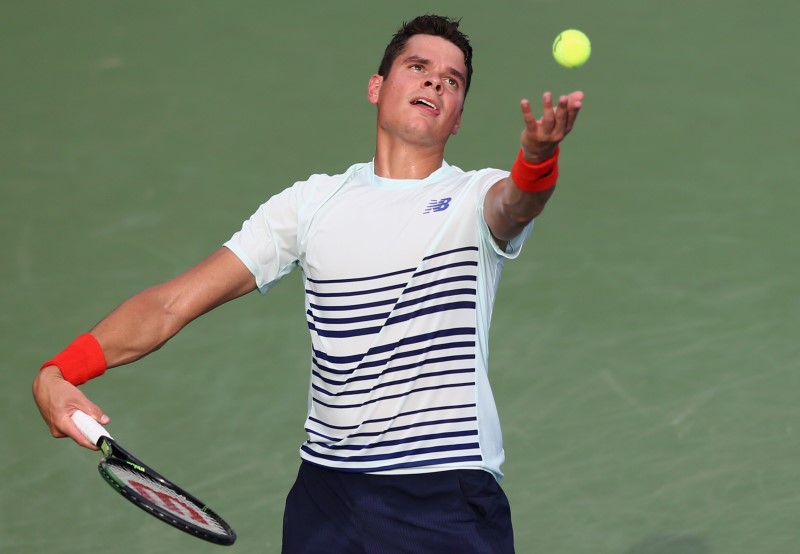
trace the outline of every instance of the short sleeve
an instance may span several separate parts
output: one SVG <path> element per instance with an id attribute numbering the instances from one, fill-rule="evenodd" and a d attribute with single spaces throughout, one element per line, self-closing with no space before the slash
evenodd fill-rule
<path id="1" fill-rule="evenodd" d="M 297 236 L 298 230 L 296 185 L 272 197 L 260 207 L 224 245 L 236 255 L 248 268 L 254 276 L 260 293 L 264 294 L 284 276 L 292 271 L 298 264 L 299 257 Z"/>

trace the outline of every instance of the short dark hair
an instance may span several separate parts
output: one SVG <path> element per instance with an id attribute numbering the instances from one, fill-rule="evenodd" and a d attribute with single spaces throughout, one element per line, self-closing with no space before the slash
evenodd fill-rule
<path id="1" fill-rule="evenodd" d="M 435 15 L 423 15 L 402 24 L 387 46 L 377 74 L 383 77 L 387 76 L 395 60 L 405 48 L 408 41 L 414 35 L 422 34 L 436 36 L 446 39 L 459 48 L 464 53 L 464 59 L 467 70 L 465 88 L 465 96 L 469 89 L 473 72 L 472 61 L 472 47 L 468 37 L 458 29 L 461 20 Z"/>

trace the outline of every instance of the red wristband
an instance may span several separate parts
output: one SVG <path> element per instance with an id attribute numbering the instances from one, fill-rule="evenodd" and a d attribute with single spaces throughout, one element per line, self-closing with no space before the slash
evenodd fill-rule
<path id="1" fill-rule="evenodd" d="M 87 333 L 79 336 L 66 348 L 56 356 L 42 365 L 40 370 L 52 365 L 57 366 L 65 380 L 76 386 L 82 384 L 95 377 L 102 375 L 107 369 L 106 360 L 101 347 L 95 337 Z"/>
<path id="2" fill-rule="evenodd" d="M 518 156 L 513 165 L 511 171 L 511 179 L 518 188 L 526 192 L 536 193 L 549 189 L 555 185 L 559 174 L 558 165 L 559 147 L 556 147 L 555 153 L 548 159 L 538 164 L 533 164 L 525 160 L 521 148 Z"/>

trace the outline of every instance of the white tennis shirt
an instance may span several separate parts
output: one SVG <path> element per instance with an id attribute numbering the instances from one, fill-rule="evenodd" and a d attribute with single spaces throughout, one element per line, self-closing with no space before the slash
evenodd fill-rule
<path id="1" fill-rule="evenodd" d="M 484 196 L 491 185 L 509 174 L 496 169 L 466 172 L 447 163 L 424 180 L 392 180 L 375 176 L 372 163 L 352 165 L 343 175 L 314 175 L 267 200 L 225 245 L 252 271 L 259 289 L 264 294 L 281 278 L 299 265 L 304 275 L 306 311 L 312 346 L 306 441 L 299 450 L 302 460 L 341 471 L 380 473 L 412 473 L 477 467 L 491 472 L 499 479 L 504 455 L 499 419 L 488 379 L 488 336 L 495 294 L 505 259 L 515 257 L 532 228 L 532 224 L 502 252 L 492 238 L 482 214 Z"/>

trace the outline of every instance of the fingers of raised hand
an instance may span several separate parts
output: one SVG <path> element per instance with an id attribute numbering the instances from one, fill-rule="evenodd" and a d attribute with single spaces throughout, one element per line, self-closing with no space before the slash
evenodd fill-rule
<path id="1" fill-rule="evenodd" d="M 584 93 L 579 90 L 568 95 L 568 102 L 566 111 L 567 115 L 566 127 L 565 128 L 565 133 L 569 133 L 573 127 L 584 98 Z"/>
<path id="2" fill-rule="evenodd" d="M 554 133 L 559 140 L 566 134 L 569 117 L 569 98 L 564 95 L 560 96 L 557 104 L 554 110 L 555 120 Z"/>
<path id="3" fill-rule="evenodd" d="M 548 152 L 561 142 L 572 129 L 584 98 L 583 92 L 577 91 L 566 95 L 561 95 L 556 100 L 551 92 L 545 92 L 542 96 L 542 115 L 538 120 L 533 112 L 530 102 L 526 99 L 522 100 L 520 104 L 525 126 L 522 132 L 521 137 L 523 148 L 529 153 L 536 157 L 537 153 Z"/>
<path id="4" fill-rule="evenodd" d="M 546 133 L 550 133 L 555 125 L 555 113 L 552 104 L 552 93 L 548 92 L 545 92 L 542 97 L 542 115 L 541 122 L 542 130 Z"/>
<path id="5" fill-rule="evenodd" d="M 560 141 L 564 135 L 568 120 L 568 115 L 569 97 L 561 95 L 558 99 L 555 106 L 553 104 L 553 95 L 549 92 L 545 92 L 542 98 L 542 110 L 543 114 L 541 120 L 542 139 L 554 142 Z"/>
<path id="6" fill-rule="evenodd" d="M 531 106 L 529 100 L 523 99 L 520 104 L 523 117 L 526 128 L 530 129 L 534 129 L 539 125 L 534 114 L 533 114 Z"/>

